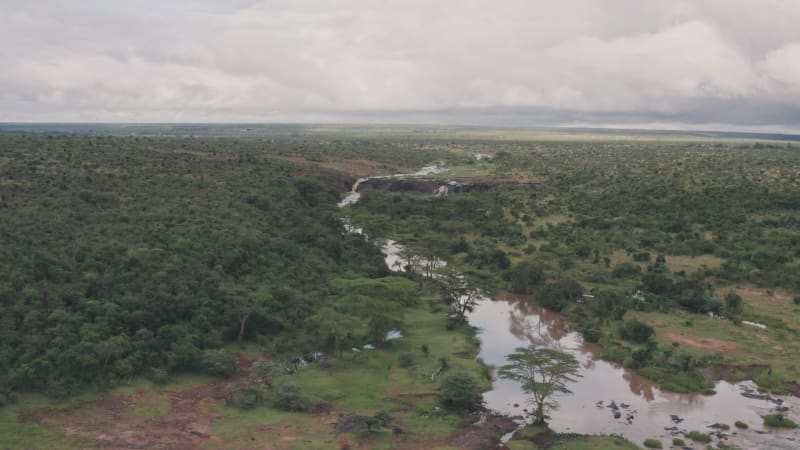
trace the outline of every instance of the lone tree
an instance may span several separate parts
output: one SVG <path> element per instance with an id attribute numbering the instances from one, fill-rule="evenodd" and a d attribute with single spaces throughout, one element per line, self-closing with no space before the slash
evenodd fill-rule
<path id="1" fill-rule="evenodd" d="M 579 364 L 575 356 L 546 348 L 537 348 L 532 345 L 526 348 L 520 347 L 515 349 L 515 353 L 505 356 L 510 363 L 499 368 L 498 375 L 503 378 L 520 382 L 523 390 L 532 397 L 531 402 L 535 407 L 534 416 L 536 425 L 546 425 L 546 409 L 553 409 L 557 408 L 557 402 L 551 398 L 556 394 L 566 394 L 570 393 L 566 386 L 566 382 L 573 381 L 578 377 Z"/>
<path id="2" fill-rule="evenodd" d="M 451 311 L 459 321 L 466 321 L 466 314 L 473 311 L 480 298 L 480 290 L 472 285 L 466 277 L 451 270 L 445 269 L 439 271 L 439 276 L 443 286 L 445 299 L 449 306 Z"/>

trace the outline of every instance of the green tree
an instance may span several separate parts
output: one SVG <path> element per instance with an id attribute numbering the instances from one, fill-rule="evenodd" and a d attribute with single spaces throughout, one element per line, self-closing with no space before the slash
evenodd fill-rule
<path id="1" fill-rule="evenodd" d="M 725 295 L 725 309 L 728 315 L 735 317 L 740 316 L 743 310 L 743 301 L 742 297 L 732 292 Z"/>
<path id="2" fill-rule="evenodd" d="M 583 295 L 583 290 L 580 284 L 573 280 L 566 279 L 560 280 L 548 285 L 544 288 L 539 296 L 539 303 L 544 307 L 559 312 L 569 304 L 578 301 Z"/>
<path id="3" fill-rule="evenodd" d="M 280 364 L 267 360 L 262 360 L 253 364 L 252 368 L 255 375 L 262 380 L 267 387 L 272 387 L 276 378 L 277 378 L 285 373 L 285 369 Z"/>
<path id="4" fill-rule="evenodd" d="M 520 293 L 530 293 L 531 287 L 541 284 L 544 280 L 544 274 L 541 266 L 531 261 L 524 261 L 513 266 L 511 273 L 511 286 L 514 291 Z"/>
<path id="5" fill-rule="evenodd" d="M 354 317 L 350 315 L 341 313 L 328 306 L 319 310 L 316 314 L 311 317 L 310 322 L 316 334 L 322 339 L 327 341 L 333 351 L 337 352 L 341 355 L 345 342 L 351 337 L 353 331 L 358 324 L 358 320 Z"/>
<path id="6" fill-rule="evenodd" d="M 444 289 L 444 297 L 449 306 L 451 311 L 459 321 L 466 321 L 466 314 L 473 311 L 480 298 L 480 290 L 471 284 L 465 275 L 460 274 L 448 269 L 443 269 L 439 271 L 439 278 Z"/>
<path id="7" fill-rule="evenodd" d="M 534 423 L 538 425 L 545 425 L 547 417 L 546 410 L 557 408 L 557 403 L 551 398 L 557 394 L 568 394 L 567 382 L 575 381 L 580 367 L 576 358 L 572 355 L 545 348 L 537 348 L 532 345 L 526 348 L 516 348 L 515 352 L 506 356 L 509 363 L 498 369 L 498 375 L 502 378 L 516 381 L 520 383 L 523 390 L 531 396 L 531 400 L 534 406 Z"/>
<path id="8" fill-rule="evenodd" d="M 478 391 L 479 387 L 477 383 L 473 378 L 466 374 L 458 372 L 447 376 L 442 382 L 440 392 L 440 400 L 443 406 L 450 409 L 460 411 L 475 411 L 481 407 L 483 400 L 481 395 Z"/>
<path id="9" fill-rule="evenodd" d="M 655 330 L 650 326 L 634 318 L 625 321 L 623 325 L 619 329 L 619 333 L 622 338 L 629 341 L 639 343 L 645 343 L 655 334 Z"/>
<path id="10" fill-rule="evenodd" d="M 230 283 L 222 287 L 229 301 L 229 306 L 236 318 L 238 323 L 237 343 L 242 346 L 248 320 L 255 314 L 265 312 L 265 308 L 268 303 L 270 295 L 266 287 L 260 286 L 255 289 L 248 289 L 246 283 Z"/>

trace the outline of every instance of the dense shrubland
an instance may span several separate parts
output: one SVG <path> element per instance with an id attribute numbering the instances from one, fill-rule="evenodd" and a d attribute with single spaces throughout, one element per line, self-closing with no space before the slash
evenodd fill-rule
<path id="1" fill-rule="evenodd" d="M 711 386 L 696 369 L 720 363 L 722 354 L 700 354 L 680 346 L 656 345 L 654 329 L 637 319 L 637 314 L 667 313 L 677 318 L 683 314 L 722 317 L 741 325 L 742 319 L 767 323 L 779 340 L 800 335 L 792 320 L 763 316 L 730 290 L 733 284 L 752 284 L 771 293 L 779 289 L 790 292 L 800 290 L 800 228 L 800 155 L 791 144 L 756 145 L 736 142 L 503 142 L 495 143 L 490 174 L 482 179 L 502 181 L 486 190 L 458 193 L 442 198 L 406 193 L 366 192 L 353 217 L 368 231 L 399 239 L 417 251 L 438 254 L 458 265 L 462 270 L 477 273 L 496 288 L 532 294 L 542 306 L 565 313 L 576 322 L 586 339 L 602 343 L 606 357 L 636 369 L 674 390 L 706 390 Z M 771 371 L 755 378 L 764 386 L 779 387 Z M 508 184 L 511 180 L 533 180 L 537 183 Z"/>
<path id="2" fill-rule="evenodd" d="M 314 168 L 298 166 L 272 157 L 287 150 L 284 146 L 266 141 L 156 137 L 146 138 L 70 135 L 32 135 L 0 133 L 0 392 L 30 390 L 63 396 L 88 385 L 108 386 L 141 374 L 157 373 L 163 378 L 169 371 L 204 369 L 220 375 L 231 375 L 237 368 L 223 347 L 238 340 L 262 343 L 267 351 L 278 353 L 340 349 L 349 338 L 384 334 L 403 314 L 393 314 L 411 302 L 409 280 L 390 277 L 376 248 L 359 236 L 344 234 L 336 204 L 339 195 L 333 183 Z M 370 325 L 349 327 L 353 321 Z"/>

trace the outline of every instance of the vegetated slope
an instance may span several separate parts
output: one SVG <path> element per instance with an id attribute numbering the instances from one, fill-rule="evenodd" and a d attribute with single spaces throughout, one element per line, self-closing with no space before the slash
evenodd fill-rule
<path id="1" fill-rule="evenodd" d="M 791 355 L 796 354 L 800 334 L 799 259 L 800 156 L 790 144 L 765 145 L 739 142 L 561 142 L 496 142 L 490 161 L 467 161 L 464 167 L 479 167 L 496 180 L 537 177 L 545 182 L 517 187 L 501 184 L 491 190 L 458 193 L 442 198 L 406 193 L 366 192 L 351 214 L 368 233 L 390 236 L 423 253 L 433 253 L 457 264 L 460 270 L 493 279 L 497 287 L 533 294 L 543 306 L 566 312 L 580 327 L 587 340 L 601 342 L 606 357 L 637 369 L 672 390 L 706 391 L 716 373 L 736 379 L 753 378 L 763 387 L 779 392 L 796 391 L 800 374 Z M 725 354 L 685 343 L 714 338 L 733 351 Z M 680 333 L 692 334 L 691 341 L 670 339 Z M 573 285 L 576 280 L 589 297 L 584 298 Z M 452 172 L 467 173 L 462 166 Z M 729 319 L 722 322 L 707 315 Z"/>
<path id="2" fill-rule="evenodd" d="M 379 251 L 358 236 L 344 235 L 336 212 L 337 192 L 312 175 L 300 176 L 292 164 L 262 157 L 259 150 L 270 145 L 214 139 L 124 138 L 71 135 L 32 135 L 0 133 L 0 393 L 12 390 L 37 390 L 54 395 L 67 394 L 87 384 L 111 385 L 152 368 L 184 369 L 198 366 L 202 349 L 217 348 L 237 338 L 243 317 L 247 317 L 243 337 L 282 349 L 291 341 L 294 348 L 303 349 L 316 335 L 305 333 L 304 320 L 329 303 L 329 281 L 336 278 L 380 276 L 386 273 Z"/>

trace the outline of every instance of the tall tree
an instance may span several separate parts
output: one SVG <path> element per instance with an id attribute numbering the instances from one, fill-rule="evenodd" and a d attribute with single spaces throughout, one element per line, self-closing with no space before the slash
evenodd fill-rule
<path id="1" fill-rule="evenodd" d="M 229 301 L 229 305 L 238 322 L 238 330 L 237 341 L 240 346 L 242 346 L 248 320 L 255 314 L 263 312 L 269 300 L 270 295 L 266 287 L 262 286 L 255 289 L 248 289 L 239 284 L 231 283 L 223 287 L 223 289 Z"/>
<path id="2" fill-rule="evenodd" d="M 463 275 L 446 268 L 439 270 L 438 275 L 439 279 L 443 285 L 445 300 L 450 307 L 451 313 L 455 314 L 457 318 L 462 321 L 466 321 L 466 314 L 473 311 L 479 300 L 481 293 L 480 289 L 476 287 Z"/>
<path id="3" fill-rule="evenodd" d="M 515 352 L 506 356 L 509 363 L 499 368 L 498 374 L 501 378 L 518 381 L 524 391 L 531 396 L 531 401 L 535 407 L 534 414 L 534 423 L 540 425 L 545 424 L 547 419 L 546 410 L 557 408 L 557 402 L 551 398 L 557 394 L 569 394 L 567 383 L 573 381 L 578 377 L 579 364 L 575 356 L 546 348 L 537 348 L 532 345 L 526 348 L 522 347 L 516 348 Z"/>
<path id="4" fill-rule="evenodd" d="M 332 308 L 327 307 L 321 309 L 310 319 L 310 323 L 320 338 L 329 342 L 333 351 L 338 351 L 341 357 L 341 355 L 344 344 L 351 336 L 354 329 L 358 326 L 358 321 L 356 317 L 338 312 Z"/>

